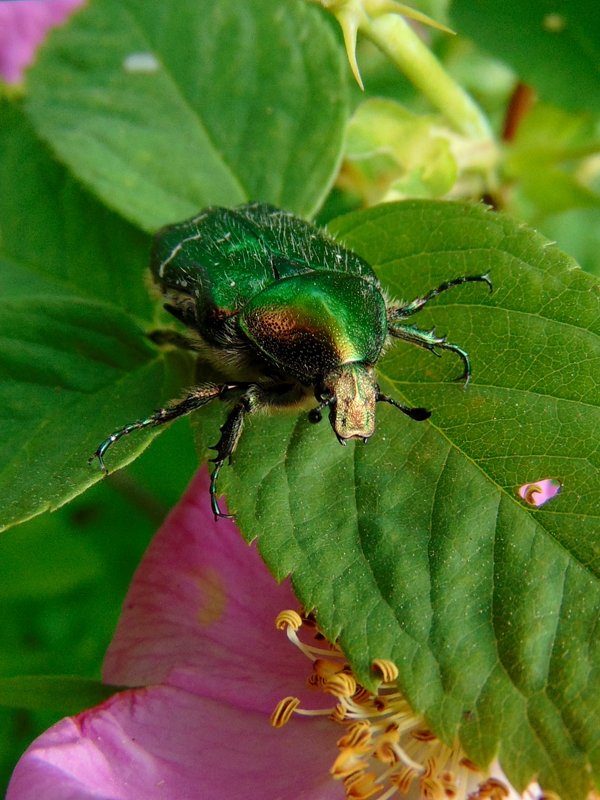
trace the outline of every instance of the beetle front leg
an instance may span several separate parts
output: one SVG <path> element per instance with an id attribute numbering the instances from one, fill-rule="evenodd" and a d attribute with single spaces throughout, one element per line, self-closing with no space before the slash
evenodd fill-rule
<path id="1" fill-rule="evenodd" d="M 219 440 L 211 449 L 216 450 L 217 454 L 211 461 L 215 464 L 211 477 L 210 488 L 211 506 L 215 519 L 222 518 L 232 518 L 233 515 L 223 513 L 220 509 L 217 498 L 217 480 L 222 467 L 226 461 L 230 460 L 237 447 L 243 431 L 246 414 L 250 413 L 264 405 L 266 400 L 258 386 L 252 385 L 247 388 L 245 393 L 231 410 L 220 430 L 221 435 Z"/>
<path id="2" fill-rule="evenodd" d="M 470 359 L 468 353 L 457 345 L 447 342 L 446 337 L 437 337 L 433 328 L 431 331 L 424 331 L 413 325 L 395 324 L 389 324 L 388 330 L 389 334 L 395 337 L 412 343 L 430 351 L 435 355 L 439 356 L 438 349 L 443 350 L 448 350 L 457 354 L 462 359 L 464 366 L 463 373 L 455 380 L 459 381 L 464 380 L 466 388 L 471 376 L 471 368 Z"/>
<path id="3" fill-rule="evenodd" d="M 150 427 L 157 427 L 189 413 L 205 405 L 212 400 L 221 397 L 224 391 L 232 387 L 213 384 L 205 384 L 198 387 L 182 400 L 174 404 L 158 410 L 147 418 L 133 422 L 114 432 L 101 443 L 87 463 L 91 463 L 94 458 L 98 459 L 101 468 L 106 474 L 107 470 L 104 460 L 105 453 L 113 444 L 123 437 L 135 431 Z"/>

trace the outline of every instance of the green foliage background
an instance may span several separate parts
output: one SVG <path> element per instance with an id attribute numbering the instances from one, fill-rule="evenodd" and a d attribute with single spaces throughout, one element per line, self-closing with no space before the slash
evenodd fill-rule
<path id="1" fill-rule="evenodd" d="M 600 773 L 598 648 L 600 311 L 598 281 L 522 221 L 530 222 L 578 258 L 590 273 L 600 274 L 598 177 L 589 177 L 589 159 L 600 150 L 596 57 L 600 50 L 598 12 L 590 2 L 571 8 L 457 0 L 449 7 L 453 26 L 473 39 L 434 36 L 432 46 L 448 69 L 479 99 L 499 135 L 510 94 L 518 78 L 536 88 L 541 98 L 509 143 L 492 187 L 513 220 L 476 205 L 435 200 L 423 191 L 448 180 L 448 151 L 438 161 L 444 180 L 425 180 L 414 150 L 396 155 L 414 170 L 407 182 L 422 198 L 337 216 L 357 206 L 360 181 L 332 184 L 340 168 L 349 116 L 363 98 L 351 87 L 339 33 L 325 13 L 302 2 L 182 0 L 176 8 L 149 0 L 93 0 L 63 28 L 53 32 L 26 80 L 23 96 L 0 104 L 0 399 L 0 529 L 0 584 L 2 649 L 0 703 L 21 708 L 0 713 L 4 777 L 28 742 L 62 713 L 72 713 L 73 681 L 21 679 L 17 676 L 79 674 L 76 708 L 99 701 L 99 668 L 133 570 L 164 513 L 176 503 L 222 420 L 223 407 L 208 408 L 192 420 L 174 423 L 135 461 L 157 432 L 132 437 L 110 452 L 111 467 L 133 464 L 103 481 L 85 462 L 108 432 L 177 396 L 194 380 L 194 364 L 185 354 L 156 349 L 145 334 L 168 320 L 143 285 L 151 231 L 210 204 L 265 200 L 320 221 L 373 265 L 390 295 L 411 298 L 455 275 L 491 272 L 496 292 L 469 285 L 441 297 L 418 318 L 423 328 L 434 324 L 471 353 L 475 377 L 467 392 L 451 381 L 460 367 L 450 355 L 440 360 L 399 343 L 380 364 L 381 389 L 401 401 L 434 409 L 430 423 L 416 424 L 388 407 L 379 409 L 377 434 L 369 445 L 338 447 L 327 425 L 309 426 L 304 415 L 251 419 L 232 468 L 223 471 L 221 485 L 247 539 L 258 536 L 261 553 L 278 578 L 291 572 L 298 596 L 341 643 L 366 684 L 372 658 L 391 657 L 399 664 L 401 688 L 439 734 L 450 740 L 458 733 L 471 757 L 485 762 L 498 752 L 513 782 L 525 784 L 537 771 L 547 787 L 577 799 L 587 788 L 586 764 Z M 430 107 L 370 44 L 362 42 L 358 53 L 367 94 L 400 103 L 426 127 L 439 123 Z M 547 476 L 561 480 L 563 493 L 538 511 L 518 498 L 518 486 Z M 344 164 L 370 179 L 382 170 L 381 156 L 362 162 Z M 156 68 L 139 70 L 129 57 L 153 53 Z M 542 24 L 551 10 L 569 20 L 561 30 Z M 556 55 L 549 78 L 548 53 Z"/>

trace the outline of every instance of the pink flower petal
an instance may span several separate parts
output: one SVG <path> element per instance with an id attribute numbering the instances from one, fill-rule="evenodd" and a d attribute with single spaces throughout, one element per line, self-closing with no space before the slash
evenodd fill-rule
<path id="1" fill-rule="evenodd" d="M 83 0 L 15 0 L 11 2 L 0 2 L 0 77 L 8 83 L 17 83 L 22 80 L 24 69 L 33 62 L 37 47 L 41 44 L 50 28 L 63 22 L 75 8 L 81 5 Z"/>
<path id="2" fill-rule="evenodd" d="M 278 731 L 270 727 L 264 715 L 193 696 L 171 687 L 155 687 L 123 692 L 102 705 L 75 718 L 61 721 L 38 739 L 17 765 L 6 800 L 106 800 L 244 800 L 255 797 L 270 800 L 286 797 L 309 800 L 340 800 L 344 791 L 327 775 L 335 745 L 331 735 L 335 726 L 323 721 L 301 721 Z"/>
<path id="3" fill-rule="evenodd" d="M 121 618 L 104 662 L 103 677 L 107 683 L 137 686 L 168 681 L 206 696 L 221 697 L 270 713 L 278 700 L 290 693 L 296 694 L 305 681 L 308 664 L 296 649 L 285 644 L 284 636 L 274 629 L 274 621 L 278 611 L 298 605 L 287 582 L 279 586 L 268 573 L 255 548 L 246 544 L 230 520 L 214 521 L 208 502 L 209 479 L 206 471 L 200 471 L 177 506 L 156 535 L 135 576 L 125 601 Z"/>
<path id="4" fill-rule="evenodd" d="M 332 800 L 343 797 L 343 788 L 328 776 L 340 730 L 325 718 L 294 721 L 283 729 L 272 729 L 268 719 L 278 700 L 287 695 L 308 696 L 311 708 L 327 700 L 304 689 L 309 663 L 273 626 L 278 611 L 297 604 L 287 584 L 276 585 L 254 548 L 245 544 L 231 522 L 213 520 L 210 511 L 207 472 L 202 469 L 152 542 L 133 580 L 116 633 L 105 660 L 104 675 L 108 682 L 136 685 L 153 683 L 157 685 L 121 692 L 98 707 L 60 722 L 37 739 L 21 759 L 11 780 L 7 800 L 92 800 L 181 800 L 203 798 L 234 800 L 258 796 L 265 800 L 287 797 L 309 800 Z"/>

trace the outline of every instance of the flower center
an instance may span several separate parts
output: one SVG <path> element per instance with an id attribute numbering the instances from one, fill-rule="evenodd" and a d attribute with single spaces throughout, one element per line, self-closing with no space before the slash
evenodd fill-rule
<path id="1" fill-rule="evenodd" d="M 382 680 L 376 692 L 371 692 L 359 684 L 340 647 L 327 643 L 310 616 L 301 617 L 296 611 L 284 611 L 277 616 L 276 628 L 286 631 L 289 640 L 313 663 L 308 685 L 335 697 L 335 704 L 329 709 L 312 710 L 300 708 L 300 699 L 293 697 L 282 698 L 270 720 L 275 727 L 282 727 L 295 713 L 307 716 L 325 715 L 345 729 L 337 744 L 339 752 L 331 768 L 333 778 L 343 783 L 348 800 L 383 800 L 408 794 L 428 800 L 503 800 L 512 794 L 508 784 L 480 769 L 467 758 L 458 743 L 448 746 L 436 737 L 427 727 L 423 719 L 415 714 L 397 687 L 398 669 L 391 661 L 380 659 L 373 662 L 372 667 Z M 531 799 L 550 796 L 540 793 L 525 795 Z M 298 632 L 302 626 L 308 635 L 300 639 Z"/>

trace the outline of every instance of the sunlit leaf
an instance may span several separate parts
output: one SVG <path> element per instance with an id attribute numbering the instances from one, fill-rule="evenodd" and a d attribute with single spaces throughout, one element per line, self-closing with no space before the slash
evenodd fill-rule
<path id="1" fill-rule="evenodd" d="M 343 55 L 322 15 L 298 0 L 279 5 L 267 0 L 219 0 L 185 0 L 176 4 L 147 2 L 143 0 L 94 0 L 64 28 L 54 32 L 29 77 L 29 111 L 37 128 L 68 166 L 110 206 L 148 231 L 189 216 L 210 204 L 234 205 L 249 199 L 267 200 L 307 215 L 313 212 L 324 197 L 340 158 L 346 111 Z"/>
<path id="2" fill-rule="evenodd" d="M 586 750 L 593 758 L 600 699 L 597 634 L 600 484 L 599 412 L 600 296 L 595 281 L 538 234 L 480 206 L 417 201 L 379 207 L 338 219 L 330 228 L 375 267 L 388 293 L 410 299 L 458 275 L 489 273 L 496 289 L 491 296 L 483 285 L 461 286 L 438 298 L 414 320 L 424 329 L 434 325 L 471 354 L 474 380 L 466 390 L 451 381 L 462 371 L 458 358 L 447 354 L 441 359 L 401 343 L 391 348 L 379 370 L 382 390 L 404 403 L 432 409 L 430 421 L 416 423 L 387 406 L 378 410 L 378 430 L 367 446 L 357 441 L 341 449 L 326 421 L 314 427 L 303 414 L 250 418 L 231 469 L 223 469 L 221 485 L 247 539 L 257 538 L 262 555 L 278 577 L 291 573 L 294 587 L 305 608 L 314 608 L 329 637 L 338 638 L 365 682 L 371 681 L 370 664 L 374 658 L 394 658 L 400 669 L 401 687 L 438 733 L 450 740 L 458 732 L 471 758 L 482 763 L 498 754 L 512 781 L 523 786 L 537 773 L 544 787 L 575 798 L 586 792 Z M 519 496 L 520 486 L 550 478 L 561 483 L 561 493 L 539 508 Z M 196 416 L 203 443 L 213 443 L 224 409 L 214 408 Z"/>
<path id="3" fill-rule="evenodd" d="M 0 396 L 3 412 L 0 428 L 0 529 L 61 505 L 100 478 L 99 471 L 86 463 L 98 444 L 117 426 L 147 413 L 177 392 L 185 379 L 186 365 L 181 359 L 168 360 L 145 339 L 155 313 L 143 281 L 149 243 L 147 238 L 91 198 L 52 160 L 16 110 L 4 109 L 0 129 L 0 173 L 3 191 L 0 195 L 0 287 L 4 296 L 0 314 Z M 131 444 L 138 453 L 147 441 L 144 437 Z M 125 447 L 120 459 L 132 458 Z"/>

